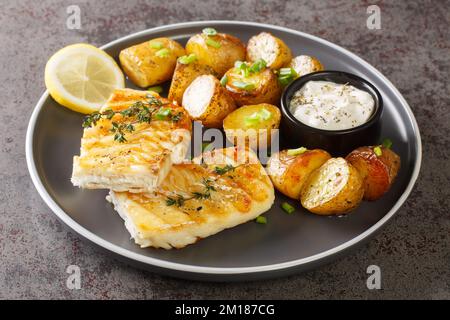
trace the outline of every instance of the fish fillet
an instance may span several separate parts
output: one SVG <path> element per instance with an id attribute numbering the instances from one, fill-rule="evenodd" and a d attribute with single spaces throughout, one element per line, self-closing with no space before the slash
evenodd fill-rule
<path id="1" fill-rule="evenodd" d="M 247 151 L 246 157 L 240 157 L 236 148 L 218 149 L 207 154 L 202 159 L 197 159 L 193 162 L 174 165 L 161 185 L 153 193 L 143 194 L 111 191 L 108 200 L 112 202 L 119 215 L 124 219 L 125 225 L 135 242 L 142 247 L 152 247 L 168 249 L 184 247 L 195 242 L 199 239 L 207 237 L 224 230 L 254 219 L 261 214 L 270 209 L 274 200 L 274 188 L 264 169 L 253 152 Z M 222 155 L 216 158 L 209 158 L 213 153 Z"/>
<path id="2" fill-rule="evenodd" d="M 111 119 L 102 118 L 94 126 L 85 129 L 81 142 L 80 156 L 74 156 L 72 182 L 76 186 L 91 189 L 109 189 L 117 191 L 144 192 L 151 192 L 163 181 L 173 163 L 179 163 L 183 161 L 190 143 L 191 133 L 191 121 L 184 109 L 153 93 L 128 89 L 119 89 L 114 92 L 100 112 L 111 110 L 118 112 L 128 109 L 132 106 L 136 106 L 140 108 L 146 107 L 157 115 L 162 107 L 166 113 L 157 117 L 153 116 L 152 121 L 139 122 L 136 115 L 130 117 L 117 112 Z M 135 130 L 131 132 L 125 131 L 125 141 L 121 142 L 114 140 L 113 124 L 127 124 L 132 122 Z"/>

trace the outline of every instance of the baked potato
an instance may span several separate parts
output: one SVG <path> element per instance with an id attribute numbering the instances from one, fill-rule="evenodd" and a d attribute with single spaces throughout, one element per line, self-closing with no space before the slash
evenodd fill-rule
<path id="1" fill-rule="evenodd" d="M 227 115 L 223 122 L 223 128 L 228 139 L 236 145 L 243 146 L 245 145 L 254 149 L 259 148 L 267 148 L 271 144 L 273 129 L 278 129 L 280 124 L 281 114 L 279 108 L 273 105 L 267 104 L 263 104 L 242 106 L 234 111 Z"/>
<path id="2" fill-rule="evenodd" d="M 212 75 L 201 75 L 194 79 L 194 80 L 184 92 L 182 100 L 182 105 L 187 111 L 193 120 L 201 121 L 206 127 L 211 127 L 218 128 L 222 127 L 223 119 L 231 112 L 236 109 L 236 105 L 225 89 L 221 85 L 218 79 Z"/>
<path id="3" fill-rule="evenodd" d="M 369 200 L 375 200 L 381 197 L 385 193 L 387 192 L 394 181 L 400 168 L 400 157 L 390 149 L 382 146 L 366 146 L 355 149 L 346 158 L 359 172 L 364 182 L 364 199 Z"/>
<path id="4" fill-rule="evenodd" d="M 310 73 L 324 70 L 324 68 L 321 62 L 316 58 L 311 56 L 305 55 L 301 55 L 292 59 L 289 65 L 289 67 L 293 68 L 297 74 L 297 78 L 305 75 Z"/>
<path id="5" fill-rule="evenodd" d="M 284 150 L 274 154 L 269 158 L 266 168 L 267 172 L 271 179 L 276 189 L 288 197 L 298 200 L 300 199 L 300 194 L 307 179 L 311 173 L 325 163 L 331 157 L 328 152 L 320 149 L 307 150 L 306 148 L 300 148 L 298 149 Z"/>
<path id="6" fill-rule="evenodd" d="M 280 39 L 267 32 L 261 32 L 261 33 L 250 38 L 247 45 L 247 61 L 253 62 L 261 59 L 266 60 L 267 66 L 275 70 L 288 65 L 292 59 L 292 54 L 290 48 Z"/>
<path id="7" fill-rule="evenodd" d="M 214 69 L 220 79 L 227 70 L 233 67 L 236 60 L 245 60 L 246 50 L 244 44 L 237 38 L 228 34 L 218 33 L 213 28 L 206 28 L 202 34 L 196 34 L 189 39 L 186 45 L 186 50 L 187 54 L 195 54 L 197 57 L 199 62 L 208 65 Z M 209 29 L 213 32 L 204 32 Z"/>
<path id="8" fill-rule="evenodd" d="M 183 63 L 180 60 L 182 57 L 178 59 L 172 79 L 168 95 L 168 99 L 172 101 L 176 101 L 181 106 L 183 95 L 186 89 L 192 82 L 196 78 L 201 75 L 216 75 L 215 71 L 209 66 L 198 62 L 194 60 L 194 61 L 187 63 Z"/>
<path id="9" fill-rule="evenodd" d="M 125 49 L 120 52 L 119 57 L 120 62 L 123 69 L 126 74 L 133 83 L 140 87 L 147 87 L 163 83 L 171 78 L 176 65 L 177 58 L 185 54 L 184 48 L 177 42 L 168 38 L 156 38 L 151 40 Z"/>
<path id="10" fill-rule="evenodd" d="M 247 105 L 254 105 L 262 103 L 279 104 L 279 100 L 281 95 L 282 89 L 275 74 L 271 69 L 264 66 L 264 62 L 262 68 L 254 68 L 255 64 L 251 65 L 245 62 L 238 61 L 236 66 L 227 71 L 221 82 L 225 87 L 238 106 Z"/>
<path id="11" fill-rule="evenodd" d="M 306 181 L 300 197 L 302 206 L 311 212 L 321 215 L 337 215 L 346 213 L 356 208 L 362 200 L 364 192 L 363 181 L 358 171 L 348 162 L 344 158 L 332 158 L 328 160 L 320 167 L 311 173 Z"/>

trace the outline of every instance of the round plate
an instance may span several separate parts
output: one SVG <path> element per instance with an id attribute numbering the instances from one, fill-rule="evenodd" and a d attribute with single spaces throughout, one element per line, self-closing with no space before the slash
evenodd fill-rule
<path id="1" fill-rule="evenodd" d="M 245 42 L 252 36 L 262 31 L 270 32 L 284 40 L 295 55 L 304 54 L 316 56 L 329 70 L 341 70 L 356 74 L 368 80 L 378 88 L 382 95 L 385 105 L 382 121 L 382 137 L 389 137 L 393 142 L 393 148 L 401 157 L 401 170 L 393 186 L 383 198 L 375 202 L 363 202 L 359 208 L 345 217 L 325 217 L 312 214 L 298 208 L 295 214 L 287 215 L 280 207 L 280 203 L 288 199 L 279 194 L 272 208 L 266 215 L 269 222 L 265 225 L 249 222 L 207 238 L 180 250 L 142 249 L 132 241 L 121 219 L 105 199 L 107 190 L 80 190 L 70 183 L 73 156 L 79 154 L 82 116 L 58 105 L 46 92 L 39 101 L 30 120 L 27 134 L 26 149 L 27 162 L 31 177 L 39 193 L 47 204 L 63 222 L 84 237 L 130 262 L 164 274 L 186 278 L 217 281 L 248 280 L 281 276 L 305 270 L 335 258 L 340 254 L 369 238 L 393 216 L 409 195 L 418 175 L 421 161 L 421 141 L 418 127 L 412 112 L 407 103 L 391 82 L 373 67 L 352 53 L 336 45 L 319 38 L 294 30 L 258 23 L 224 21 L 204 21 L 163 26 L 134 34 L 112 42 L 101 48 L 117 59 L 120 50 L 155 37 L 170 37 L 184 44 L 191 35 L 198 33 L 205 27 L 213 27 L 225 33 L 233 34 Z M 127 87 L 134 87 L 130 82 Z"/>

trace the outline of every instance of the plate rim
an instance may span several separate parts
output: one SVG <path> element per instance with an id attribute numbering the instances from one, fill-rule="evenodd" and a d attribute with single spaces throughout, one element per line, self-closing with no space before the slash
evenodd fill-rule
<path id="1" fill-rule="evenodd" d="M 387 84 L 395 95 L 405 107 L 409 117 L 412 121 L 417 152 L 412 175 L 404 192 L 389 211 L 376 223 L 359 235 L 333 248 L 311 256 L 299 259 L 278 263 L 258 266 L 244 267 L 208 267 L 172 262 L 136 253 L 105 240 L 76 222 L 54 201 L 44 186 L 38 173 L 34 159 L 33 145 L 35 125 L 45 101 L 49 96 L 47 89 L 39 99 L 32 113 L 27 127 L 25 147 L 26 159 L 28 170 L 34 185 L 40 196 L 57 217 L 78 234 L 107 250 L 127 258 L 144 264 L 175 271 L 203 274 L 209 274 L 226 275 L 260 273 L 288 269 L 317 262 L 329 256 L 333 256 L 354 246 L 369 237 L 389 221 L 400 208 L 409 196 L 417 180 L 420 170 L 422 159 L 422 142 L 418 125 L 410 106 L 395 86 L 379 71 L 366 61 L 350 51 L 329 41 L 316 36 L 289 28 L 264 23 L 243 21 L 223 20 L 205 20 L 178 23 L 165 25 L 144 30 L 127 35 L 112 41 L 100 47 L 100 49 L 107 49 L 121 42 L 145 35 L 150 35 L 155 32 L 166 31 L 188 27 L 197 27 L 209 24 L 240 25 L 271 29 L 304 37 L 330 47 L 345 54 L 365 66 Z"/>

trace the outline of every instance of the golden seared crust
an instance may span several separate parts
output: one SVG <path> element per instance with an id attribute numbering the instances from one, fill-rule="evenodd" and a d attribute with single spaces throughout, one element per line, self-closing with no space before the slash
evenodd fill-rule
<path id="1" fill-rule="evenodd" d="M 173 76 L 168 96 L 168 100 L 175 101 L 181 106 L 183 95 L 185 91 L 195 78 L 201 75 L 216 75 L 215 71 L 209 66 L 199 62 L 195 61 L 188 64 L 177 63 Z"/>
<path id="2" fill-rule="evenodd" d="M 321 166 L 331 157 L 329 153 L 320 149 L 312 149 L 298 155 L 289 155 L 287 149 L 271 156 L 266 167 L 266 169 L 276 189 L 287 196 L 299 201 L 301 192 L 310 174 Z"/>
<path id="3" fill-rule="evenodd" d="M 197 57 L 199 62 L 208 65 L 214 69 L 220 79 L 228 69 L 232 68 L 235 62 L 239 60 L 245 60 L 246 50 L 244 44 L 237 38 L 227 34 L 219 33 L 214 36 L 208 36 L 204 34 L 196 34 L 189 39 L 186 45 L 186 50 L 187 54 L 195 54 Z M 218 43 L 221 46 L 217 48 L 207 44 L 208 39 L 212 40 Z"/>
<path id="4" fill-rule="evenodd" d="M 164 181 L 156 191 L 150 194 L 139 194 L 111 192 L 111 199 L 116 209 L 124 220 L 127 228 L 130 232 L 136 243 L 144 247 L 150 246 L 164 249 L 180 248 L 221 231 L 253 219 L 270 208 L 274 200 L 274 192 L 273 187 L 263 168 L 259 162 L 253 162 L 256 156 L 251 156 L 253 161 L 238 163 L 233 160 L 236 156 L 236 150 L 230 148 L 226 153 L 232 155 L 225 161 L 234 167 L 228 172 L 220 174 L 216 173 L 216 167 L 222 165 L 221 160 L 215 165 L 212 161 L 207 164 L 189 163 L 174 165 Z M 208 196 L 192 196 L 196 194 L 205 194 L 205 184 L 211 188 Z M 181 199 L 185 199 L 178 203 L 171 203 L 169 199 Z"/>
<path id="5" fill-rule="evenodd" d="M 320 215 L 335 215 L 347 213 L 356 208 L 361 203 L 364 192 L 363 181 L 357 170 L 352 165 L 342 158 L 331 158 L 320 167 L 310 174 L 301 192 L 301 203 L 307 210 Z"/>
<path id="6" fill-rule="evenodd" d="M 132 82 L 141 87 L 147 87 L 165 82 L 171 78 L 176 65 L 177 58 L 185 54 L 184 48 L 177 42 L 168 38 L 157 38 L 122 50 L 119 55 L 119 59 L 123 69 Z M 165 50 L 165 52 L 160 50 Z"/>
<path id="7" fill-rule="evenodd" d="M 317 58 L 310 56 L 305 55 L 301 55 L 292 59 L 289 65 L 292 68 L 296 71 L 297 75 L 297 77 L 303 76 L 307 74 L 324 70 L 324 66 L 322 64 Z"/>
<path id="8" fill-rule="evenodd" d="M 248 42 L 247 49 L 247 60 L 252 62 L 256 61 L 260 59 L 264 59 L 269 67 L 275 70 L 288 65 L 292 59 L 292 54 L 290 48 L 280 39 L 267 32 L 261 32 L 261 33 L 250 38 Z"/>
<path id="9" fill-rule="evenodd" d="M 346 158 L 359 172 L 364 182 L 364 199 L 370 201 L 379 199 L 381 196 L 389 190 L 396 177 L 400 167 L 400 157 L 390 149 L 379 146 L 382 153 L 380 156 L 377 156 L 374 151 L 375 146 L 367 146 L 354 149 Z"/>
<path id="10" fill-rule="evenodd" d="M 266 68 L 260 72 L 250 74 L 248 77 L 244 77 L 238 68 L 233 68 L 226 72 L 227 80 L 226 89 L 238 106 L 247 105 L 253 105 L 263 103 L 278 105 L 280 104 L 280 100 L 282 89 L 275 74 L 270 68 Z M 251 84 L 253 88 L 248 90 L 240 88 L 234 84 L 237 82 L 242 82 Z"/>
<path id="11" fill-rule="evenodd" d="M 181 162 L 186 154 L 190 141 L 191 121 L 186 111 L 181 107 L 170 104 L 168 100 L 160 98 L 156 93 L 126 89 L 117 89 L 100 112 L 111 110 L 118 112 L 126 109 L 135 104 L 148 101 L 149 97 L 155 97 L 162 105 L 148 107 L 157 110 L 162 107 L 169 109 L 171 114 L 177 115 L 178 120 L 174 121 L 169 118 L 165 120 L 153 119 L 150 123 L 144 122 L 139 122 L 134 118 L 126 117 L 117 112 L 111 119 L 105 117 L 99 120 L 92 128 L 85 128 L 81 142 L 80 156 L 75 156 L 72 178 L 73 185 L 85 188 L 107 188 L 119 191 L 129 190 L 133 192 L 139 192 L 153 190 L 162 180 L 170 168 L 171 164 Z M 118 124 L 134 122 L 134 132 L 126 132 L 126 141 L 122 142 L 116 141 L 111 130 L 114 123 Z"/>

